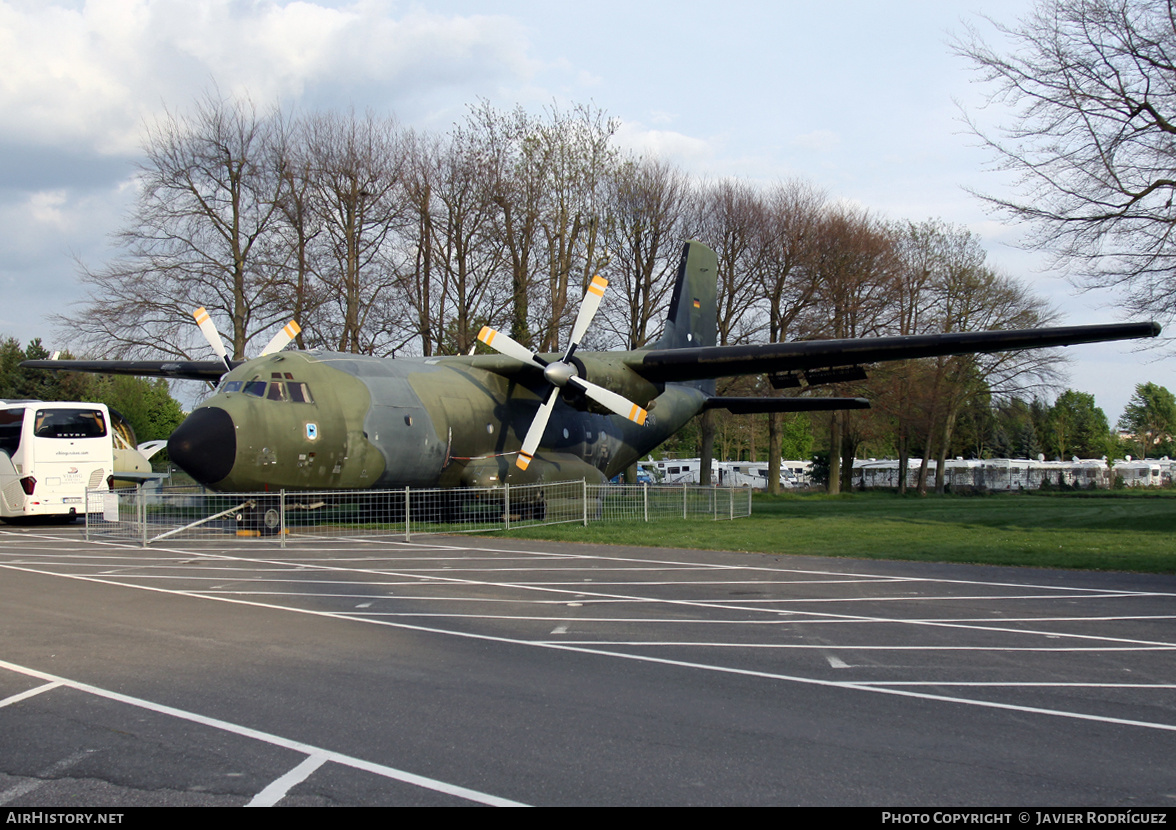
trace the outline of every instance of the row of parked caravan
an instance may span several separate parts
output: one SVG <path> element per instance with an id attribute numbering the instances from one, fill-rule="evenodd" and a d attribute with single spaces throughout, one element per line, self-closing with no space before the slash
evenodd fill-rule
<path id="1" fill-rule="evenodd" d="M 1072 459 L 1068 461 L 1037 459 L 948 459 L 945 464 L 945 484 L 952 488 L 966 488 L 1000 491 L 1028 490 L 1062 486 L 1089 489 L 1105 489 L 1113 487 L 1121 479 L 1122 485 L 1133 487 L 1160 487 L 1170 484 L 1176 471 L 1176 462 L 1165 459 L 1122 459 L 1109 462 L 1105 459 Z M 853 486 L 865 489 L 898 487 L 899 461 L 890 459 L 878 460 L 854 460 Z M 916 482 L 922 463 L 921 459 L 909 459 L 908 464 L 907 483 Z M 932 461 L 927 467 L 927 488 L 937 487 L 937 465 Z"/>
<path id="2" fill-rule="evenodd" d="M 1072 459 L 1068 461 L 1036 459 L 948 459 L 945 465 L 945 479 L 948 487 L 1008 491 L 1056 486 L 1105 489 L 1115 486 L 1118 480 L 1128 487 L 1159 487 L 1171 484 L 1176 473 L 1176 461 L 1164 459 L 1122 459 L 1109 462 L 1105 459 Z M 700 459 L 695 458 L 639 462 L 639 480 L 662 484 L 700 484 Z M 717 462 L 712 462 L 711 485 L 767 489 L 769 472 L 767 462 Z M 895 488 L 899 486 L 899 461 L 892 459 L 855 459 L 853 469 L 853 486 L 858 489 Z M 780 489 L 804 488 L 811 484 L 811 461 L 781 460 Z M 917 481 L 922 459 L 908 459 L 907 483 L 912 486 Z M 928 463 L 927 487 L 937 487 L 936 462 Z"/>

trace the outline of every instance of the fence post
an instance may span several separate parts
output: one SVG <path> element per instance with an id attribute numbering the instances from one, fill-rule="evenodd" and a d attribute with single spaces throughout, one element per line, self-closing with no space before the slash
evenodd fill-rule
<path id="1" fill-rule="evenodd" d="M 735 491 L 733 487 L 729 489 L 729 519 L 734 519 L 734 501 Z"/>
<path id="2" fill-rule="evenodd" d="M 687 517 L 687 485 L 684 481 L 683 486 L 683 519 L 685 520 Z"/>
<path id="3" fill-rule="evenodd" d="M 410 541 L 410 488 L 406 486 L 404 490 L 405 527 L 405 542 Z"/>
<path id="4" fill-rule="evenodd" d="M 504 529 L 509 531 L 510 527 L 510 498 L 509 483 L 504 482 L 504 509 L 503 513 Z"/>
<path id="5" fill-rule="evenodd" d="M 588 522 L 588 486 L 586 478 L 582 480 L 582 488 L 583 526 L 587 528 Z"/>
<path id="6" fill-rule="evenodd" d="M 280 546 L 281 550 L 285 548 L 286 534 L 286 508 L 285 491 L 282 487 L 279 492 L 279 498 L 280 520 L 279 526 Z"/>
<path id="7" fill-rule="evenodd" d="M 649 482 L 643 482 L 643 508 L 644 520 L 647 524 L 649 521 L 649 501 L 648 494 Z"/>
<path id="8" fill-rule="evenodd" d="M 146 513 L 143 492 L 141 487 L 137 489 L 137 511 L 141 532 L 141 547 L 147 548 L 147 538 Z"/>

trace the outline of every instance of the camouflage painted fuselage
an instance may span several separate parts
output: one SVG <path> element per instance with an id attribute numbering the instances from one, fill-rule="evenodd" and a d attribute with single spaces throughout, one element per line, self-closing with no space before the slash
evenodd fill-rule
<path id="1" fill-rule="evenodd" d="M 603 482 L 658 446 L 701 410 L 707 395 L 690 385 L 654 386 L 630 372 L 616 354 L 583 354 L 587 375 L 620 389 L 652 411 L 643 427 L 617 416 L 592 413 L 582 401 L 560 402 L 554 411 L 535 461 L 525 472 L 513 465 L 523 438 L 536 412 L 544 386 L 541 373 L 498 357 L 449 357 L 425 359 L 381 359 L 341 353 L 283 352 L 244 363 L 225 376 L 216 395 L 195 410 L 168 442 L 172 459 L 205 485 L 228 491 L 486 486 L 586 479 Z"/>

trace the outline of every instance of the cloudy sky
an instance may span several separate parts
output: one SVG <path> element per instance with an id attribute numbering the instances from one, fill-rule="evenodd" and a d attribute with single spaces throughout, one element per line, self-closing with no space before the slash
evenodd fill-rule
<path id="1" fill-rule="evenodd" d="M 697 176 L 737 176 L 766 184 L 797 176 L 886 218 L 919 220 L 938 217 L 981 234 L 994 267 L 1026 280 L 1062 310 L 1065 324 L 1118 321 L 1112 296 L 1076 295 L 1064 281 L 1014 246 L 1021 230 L 997 222 L 965 188 L 1008 193 L 1009 179 L 987 169 L 990 158 L 960 126 L 960 107 L 977 113 L 986 93 L 967 63 L 951 54 L 950 37 L 970 23 L 991 34 L 974 0 L 853 0 L 707 3 L 597 0 L 589 5 L 542 2 L 448 2 L 211 0 L 0 0 L 0 334 L 26 341 L 39 335 L 52 349 L 69 345 L 46 317 L 81 298 L 77 262 L 98 266 L 114 254 L 110 242 L 134 196 L 133 178 L 144 125 L 165 109 L 181 110 L 210 87 L 291 109 L 350 108 L 390 112 L 407 125 L 444 132 L 480 97 L 501 109 L 592 102 L 620 121 L 623 144 L 668 157 Z M 1094 395 L 1114 422 L 1137 384 L 1151 380 L 1176 390 L 1176 367 L 1123 345 L 1073 348 L 1071 386 Z M 984 13 L 1010 23 L 1028 12 L 1031 0 L 984 0 Z"/>

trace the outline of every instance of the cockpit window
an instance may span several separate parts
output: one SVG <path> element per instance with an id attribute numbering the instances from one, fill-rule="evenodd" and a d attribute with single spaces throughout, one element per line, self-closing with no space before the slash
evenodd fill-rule
<path id="1" fill-rule="evenodd" d="M 287 383 L 287 387 L 290 400 L 299 403 L 314 403 L 308 385 L 304 383 L 291 381 Z"/>
<path id="2" fill-rule="evenodd" d="M 255 397 L 263 398 L 274 401 L 289 401 L 297 403 L 314 403 L 314 399 L 306 383 L 289 380 L 275 380 L 271 382 L 259 380 L 250 381 L 225 381 L 218 390 L 223 393 L 240 392 Z"/>

